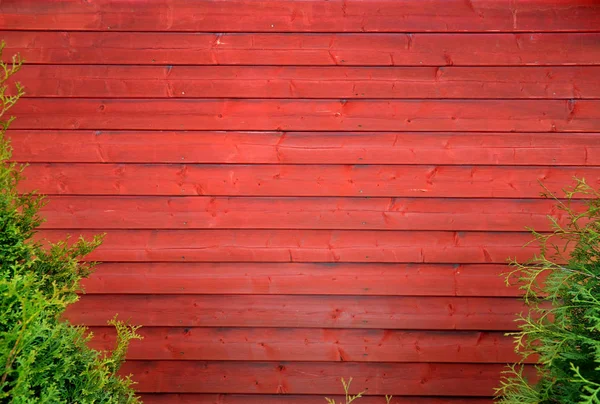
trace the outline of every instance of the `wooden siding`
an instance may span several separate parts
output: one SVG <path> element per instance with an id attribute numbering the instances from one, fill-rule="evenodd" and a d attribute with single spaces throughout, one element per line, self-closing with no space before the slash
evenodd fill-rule
<path id="1" fill-rule="evenodd" d="M 354 377 L 353 389 L 368 389 L 364 404 L 384 403 L 383 394 L 394 394 L 393 404 L 489 404 L 504 363 L 516 360 L 511 338 L 503 333 L 515 329 L 514 314 L 524 309 L 517 290 L 503 285 L 507 257 L 528 258 L 536 247 L 521 248 L 530 238 L 525 226 L 548 232 L 547 214 L 560 215 L 551 202 L 540 197 L 539 180 L 555 192 L 570 184 L 573 176 L 583 177 L 597 187 L 600 183 L 600 5 L 594 0 L 173 0 L 149 1 L 5 0 L 0 3 L 0 37 L 7 42 L 5 57 L 19 51 L 27 62 L 18 77 L 28 92 L 13 111 L 17 118 L 10 131 L 16 160 L 30 163 L 22 190 L 36 189 L 49 195 L 40 239 L 106 233 L 104 244 L 89 258 L 104 262 L 84 284 L 87 294 L 67 312 L 70 320 L 92 326 L 95 348 L 110 348 L 116 335 L 105 323 L 115 312 L 141 326 L 145 341 L 132 343 L 124 372 L 132 372 L 146 404 L 313 404 L 342 393 L 339 377 Z"/>

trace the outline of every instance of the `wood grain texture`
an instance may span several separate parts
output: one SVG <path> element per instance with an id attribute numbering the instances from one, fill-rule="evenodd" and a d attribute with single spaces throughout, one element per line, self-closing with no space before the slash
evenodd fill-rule
<path id="1" fill-rule="evenodd" d="M 2 31 L 2 35 L 7 44 L 5 55 L 19 54 L 31 64 L 119 64 L 148 65 L 221 65 L 368 66 L 527 66 L 550 65 L 600 65 L 599 32 L 587 33 L 467 34 L 376 34 L 327 34 L 203 33 L 96 32 Z"/>
<path id="2" fill-rule="evenodd" d="M 532 238 L 529 233 L 500 232 L 496 233 L 469 232 L 395 231 L 266 230 L 109 230 L 103 244 L 85 259 L 104 262 L 142 262 L 146 261 L 163 262 L 363 262 L 406 263 L 505 263 L 508 257 L 515 257 L 519 260 L 529 259 L 539 248 L 533 244 L 525 246 Z M 98 232 L 92 230 L 80 231 L 45 230 L 37 233 L 37 239 L 46 238 L 52 241 L 61 240 L 70 235 L 91 238 Z M 557 245 L 562 246 L 562 242 L 557 239 Z"/>
<path id="3" fill-rule="evenodd" d="M 68 309 L 66 319 L 93 327 L 93 348 L 112 348 L 116 333 L 106 322 L 115 316 L 141 326 L 145 341 L 133 341 L 123 373 L 133 373 L 146 404 L 315 404 L 332 395 L 342 403 L 340 377 L 353 378 L 352 390 L 368 389 L 364 404 L 384 404 L 384 394 L 394 394 L 393 404 L 489 404 L 505 363 L 518 360 L 506 331 L 517 330 L 516 314 L 526 310 L 517 288 L 503 286 L 508 257 L 524 261 L 538 251 L 524 225 L 548 232 L 547 213 L 565 220 L 551 202 L 540 197 L 540 181 L 554 193 L 571 184 L 574 175 L 600 188 L 600 3 L 593 0 L 162 0 L 144 2 L 105 0 L 0 0 L 0 35 L 7 43 L 4 59 L 19 51 L 27 62 L 18 76 L 28 93 L 11 112 L 18 117 L 10 130 L 15 161 L 31 163 L 20 189 L 50 194 L 42 214 L 47 220 L 35 240 L 107 233 L 103 246 L 86 259 L 104 261 L 82 285 L 88 293 Z"/>
<path id="4" fill-rule="evenodd" d="M 333 0 L 329 1 L 301 0 L 255 1 L 249 0 L 217 1 L 203 0 L 192 2 L 182 0 L 136 3 L 133 10 L 130 3 L 99 0 L 92 2 L 82 2 L 59 0 L 47 4 L 32 0 L 4 0 L 0 6 L 0 24 L 4 29 L 27 30 L 191 31 L 270 32 L 407 32 L 526 31 L 596 31 L 600 23 L 600 8 L 596 2 L 587 0 L 538 0 L 534 1 L 476 0 L 467 3 L 459 0 L 440 1 L 430 0 L 378 0 L 366 2 L 355 0 Z"/>
<path id="5" fill-rule="evenodd" d="M 336 328 L 419 330 L 442 330 L 507 331 L 517 329 L 516 314 L 524 310 L 525 306 L 521 300 L 514 298 L 480 297 L 410 297 L 388 296 L 302 296 L 280 295 L 85 295 L 75 304 L 68 307 L 65 317 L 73 323 L 91 326 L 104 326 L 117 312 L 120 318 L 130 319 L 132 323 L 148 327 L 253 327 Z"/>
<path id="6" fill-rule="evenodd" d="M 33 65 L 26 65 L 18 75 L 20 81 L 25 85 L 26 97 L 131 98 L 341 98 L 349 99 L 356 98 L 418 98 L 470 98 L 493 99 L 503 98 L 544 99 L 562 99 L 600 98 L 600 87 L 597 78 L 600 73 L 600 67 L 595 66 L 501 67 L 384 67 L 364 68 L 342 67 L 337 68 L 323 67 L 213 66 L 171 66 Z"/>
<path id="7" fill-rule="evenodd" d="M 180 195 L 233 196 L 310 196 L 386 197 L 533 198 L 540 198 L 540 180 L 552 192 L 559 193 L 565 185 L 572 182 L 573 177 L 586 178 L 592 187 L 600 184 L 600 167 L 549 167 L 460 166 L 303 165 L 217 165 L 171 164 L 146 165 L 136 164 L 83 164 L 53 163 L 49 164 L 31 164 L 25 171 L 26 178 L 20 185 L 22 190 L 35 190 L 48 195 L 159 195 L 169 196 Z"/>
<path id="8" fill-rule="evenodd" d="M 539 231 L 551 231 L 551 225 L 547 216 L 552 215 L 564 224 L 563 213 L 557 207 L 555 201 L 526 199 L 520 200 L 494 199 L 406 198 L 288 198 L 186 197 L 55 196 L 48 199 L 41 211 L 45 221 L 42 228 L 53 229 L 85 228 L 98 229 L 314 229 L 383 230 L 522 231 L 526 228 L 533 228 Z M 584 204 L 576 202 L 571 205 L 577 210 L 582 209 Z"/>
<path id="9" fill-rule="evenodd" d="M 187 100 L 133 99 L 121 100 L 31 98 L 22 100 L 10 112 L 20 117 L 11 125 L 15 129 L 81 129 L 104 130 L 231 130 L 324 131 L 419 131 L 562 132 L 596 132 L 600 126 L 600 100 L 311 100 L 215 99 Z"/>
<path id="10" fill-rule="evenodd" d="M 183 163 L 288 164 L 352 164 L 479 165 L 507 165 L 600 166 L 600 133 L 468 133 L 334 132 L 215 132 L 180 131 L 174 132 L 150 131 L 36 130 L 9 130 L 14 149 L 13 158 L 18 161 L 41 162 L 140 163 Z"/>
<path id="11" fill-rule="evenodd" d="M 175 394 L 164 393 L 162 394 L 141 394 L 140 396 L 145 404 L 151 404 L 323 404 L 323 396 L 309 395 L 292 395 L 288 394 L 266 395 L 207 394 Z M 390 404 L 493 404 L 493 400 L 489 398 L 425 397 L 400 397 L 396 396 L 391 399 Z M 361 404 L 382 404 L 386 402 L 384 396 L 365 396 L 361 398 Z M 344 396 L 328 395 L 338 403 L 344 400 Z"/>
<path id="12" fill-rule="evenodd" d="M 505 287 L 503 274 L 511 270 L 505 265 L 381 264 L 262 263 L 103 263 L 96 267 L 92 275 L 82 282 L 86 294 L 232 294 L 335 295 L 416 296 L 482 296 L 515 297 L 522 295 L 517 287 Z"/>
<path id="13" fill-rule="evenodd" d="M 142 361 L 127 361 L 123 367 L 123 373 L 134 373 L 133 379 L 139 382 L 137 386 L 140 392 L 163 392 L 212 393 L 226 390 L 232 393 L 301 394 L 310 394 L 320 390 L 325 394 L 343 394 L 340 377 L 348 378 L 353 377 L 352 389 L 356 392 L 367 390 L 367 395 L 380 395 L 384 394 L 403 395 L 490 396 L 498 382 L 500 372 L 506 368 L 503 364 L 437 364 L 415 363 L 408 364 L 390 363 L 312 363 L 264 362 L 248 363 L 234 362 Z M 526 375 L 531 376 L 534 369 L 527 368 Z M 154 375 L 161 375 L 160 379 Z"/>
<path id="14" fill-rule="evenodd" d="M 143 327 L 139 332 L 144 338 L 142 342 L 132 341 L 127 354 L 127 360 L 149 360 L 274 361 L 347 362 L 387 362 L 406 363 L 410 362 L 465 363 L 502 363 L 519 361 L 520 357 L 514 353 L 513 339 L 499 332 L 443 332 L 345 329 L 264 328 Z M 90 346 L 99 350 L 112 350 L 115 344 L 116 332 L 111 327 L 92 327 L 94 338 Z"/>

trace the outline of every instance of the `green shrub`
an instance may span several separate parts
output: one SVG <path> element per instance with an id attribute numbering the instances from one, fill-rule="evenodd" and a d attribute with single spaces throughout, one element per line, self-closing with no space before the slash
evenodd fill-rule
<path id="1" fill-rule="evenodd" d="M 70 246 L 66 241 L 49 246 L 31 240 L 42 220 L 37 213 L 43 202 L 42 198 L 33 193 L 23 195 L 18 193 L 17 186 L 22 170 L 22 166 L 10 162 L 11 148 L 5 133 L 12 119 L 4 116 L 23 94 L 23 88 L 17 83 L 9 94 L 8 80 L 22 66 L 19 58 L 14 56 L 12 64 L 0 63 L 0 181 L 0 402 L 21 403 L 80 403 L 136 403 L 131 380 L 116 375 L 131 339 L 137 338 L 136 329 L 114 319 L 110 323 L 116 326 L 118 335 L 117 347 L 111 355 L 90 349 L 86 344 L 90 338 L 84 327 L 75 327 L 60 319 L 67 305 L 78 300 L 79 281 L 90 273 L 92 265 L 80 262 L 81 258 L 96 248 L 102 240 L 98 236 L 91 242 L 81 239 Z M 4 45 L 0 45 L 0 60 Z"/>
<path id="2" fill-rule="evenodd" d="M 526 263 L 513 263 L 515 269 L 506 280 L 510 285 L 513 274 L 518 276 L 518 284 L 523 291 L 525 301 L 530 309 L 530 313 L 520 317 L 520 332 L 515 333 L 516 347 L 524 358 L 534 354 L 539 360 L 537 370 L 537 381 L 529 381 L 523 376 L 523 365 L 514 365 L 507 371 L 497 392 L 500 403 L 509 404 L 546 403 L 600 403 L 600 193 L 586 184 L 584 180 L 578 180 L 575 188 L 565 191 L 565 202 L 548 193 L 544 195 L 554 198 L 568 220 L 562 225 L 557 219 L 551 218 L 554 231 L 550 234 L 532 233 L 541 246 L 541 253 Z M 574 209 L 571 201 L 575 195 L 584 195 L 589 198 L 584 209 Z"/>
<path id="3" fill-rule="evenodd" d="M 363 397 L 364 391 L 360 392 L 355 395 L 351 395 L 349 391 L 350 391 L 350 386 L 352 382 L 352 378 L 350 378 L 347 383 L 344 378 L 341 378 L 341 382 L 345 393 L 344 399 L 345 397 L 344 403 L 338 403 L 341 404 L 350 404 Z M 385 398 L 386 404 L 390 404 L 392 397 L 391 395 L 386 395 Z M 325 399 L 328 404 L 336 404 L 335 400 L 327 397 Z"/>

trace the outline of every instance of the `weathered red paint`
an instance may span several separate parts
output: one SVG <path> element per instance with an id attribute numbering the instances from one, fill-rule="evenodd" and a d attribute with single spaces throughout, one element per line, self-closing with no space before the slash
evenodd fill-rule
<path id="1" fill-rule="evenodd" d="M 572 132 L 592 132 L 600 126 L 600 100 L 398 100 L 306 100 L 282 99 L 278 100 L 260 99 L 243 100 L 239 99 L 179 99 L 175 100 L 155 99 L 116 99 L 30 98 L 22 100 L 12 111 L 23 118 L 14 122 L 14 129 L 45 129 L 140 130 L 180 130 L 331 131 L 439 131 Z"/>
<path id="2" fill-rule="evenodd" d="M 256 394 L 207 394 L 191 393 L 179 394 L 175 393 L 155 394 L 141 394 L 140 396 L 145 404 L 323 404 L 323 396 L 315 395 L 304 395 L 278 394 L 274 395 Z M 443 398 L 433 397 L 396 396 L 391 399 L 390 404 L 493 404 L 492 398 L 457 398 L 447 397 Z M 380 404 L 386 402 L 385 396 L 369 395 L 361 397 L 362 404 Z M 328 395 L 328 397 L 335 400 L 335 402 L 342 402 L 346 398 L 342 395 Z M 353 394 L 359 392 L 352 390 Z"/>
<path id="3" fill-rule="evenodd" d="M 406 264 L 308 263 L 182 263 L 178 262 L 158 263 L 102 263 L 90 277 L 83 282 L 86 294 L 102 294 L 108 290 L 116 294 L 242 294 L 307 295 L 442 296 L 486 296 L 513 297 L 522 295 L 516 287 L 504 287 L 501 274 L 510 270 L 505 264 L 479 264 L 467 265 L 437 264 Z"/>
<path id="4" fill-rule="evenodd" d="M 394 404 L 489 404 L 504 362 L 516 360 L 511 339 L 502 333 L 516 329 L 515 314 L 524 309 L 518 289 L 503 286 L 507 257 L 527 258 L 537 251 L 524 227 L 550 231 L 545 215 L 561 215 L 551 201 L 541 199 L 539 181 L 556 193 L 580 176 L 596 187 L 600 183 L 600 5 L 595 0 L 172 0 L 151 1 L 3 0 L 0 4 L 0 35 L 7 43 L 4 57 L 20 51 L 27 62 L 19 76 L 28 93 L 12 111 L 18 117 L 11 129 L 15 160 L 30 163 L 21 190 L 36 189 L 50 196 L 42 214 L 47 220 L 37 238 L 61 239 L 68 235 L 107 233 L 104 245 L 88 258 L 104 261 L 83 285 L 89 293 L 67 311 L 67 319 L 93 326 L 95 348 L 109 348 L 115 337 L 105 324 L 116 313 L 143 327 L 144 342 L 133 341 L 124 373 L 132 372 L 146 403 L 257 404 L 312 404 L 342 393 L 339 377 L 354 377 L 353 390 L 368 389 L 364 404 L 384 403 L 384 394 L 395 394 Z"/>
<path id="5" fill-rule="evenodd" d="M 484 69 L 477 67 L 341 67 L 333 69 L 329 67 L 216 66 L 168 66 L 44 65 L 27 65 L 18 76 L 25 86 L 26 97 L 161 98 L 293 98 L 325 99 L 336 98 L 352 99 L 427 98 L 536 99 L 559 98 L 571 99 L 600 98 L 600 87 L 597 78 L 600 73 L 600 66 L 491 67 Z"/>
<path id="6" fill-rule="evenodd" d="M 439 364 L 417 363 L 351 363 L 327 362 L 323 363 L 289 362 L 183 361 L 128 361 L 123 368 L 123 373 L 136 373 L 139 381 L 138 389 L 143 392 L 182 391 L 196 393 L 210 393 L 226 389 L 233 393 L 258 394 L 275 392 L 279 394 L 311 394 L 315 391 L 321 391 L 326 395 L 343 393 L 340 381 L 340 375 L 346 379 L 353 377 L 352 387 L 356 392 L 367 389 L 370 394 L 380 395 L 387 394 L 415 396 L 464 395 L 466 390 L 472 396 L 483 396 L 494 387 L 500 372 L 506 368 L 504 364 Z M 534 368 L 528 366 L 524 374 L 528 377 L 534 376 Z M 233 385 L 230 380 L 237 381 Z"/>
<path id="7" fill-rule="evenodd" d="M 562 65 L 600 65 L 600 50 L 597 45 L 600 40 L 600 33 L 572 33 L 568 34 L 544 33 L 519 34 L 475 33 L 467 37 L 463 34 L 308 34 L 214 33 L 208 34 L 175 33 L 163 34 L 159 33 L 73 32 L 68 33 L 40 31 L 34 32 L 6 31 L 3 35 L 9 46 L 5 52 L 20 52 L 25 59 L 34 64 L 94 64 L 197 65 L 261 65 L 284 66 L 517 66 Z"/>
<path id="8" fill-rule="evenodd" d="M 538 248 L 535 244 L 524 246 L 532 238 L 529 233 L 501 232 L 384 231 L 321 230 L 202 230 L 110 230 L 105 232 L 106 236 L 102 245 L 87 257 L 91 260 L 117 262 L 290 262 L 331 262 L 436 263 L 504 263 L 510 255 L 522 260 L 531 258 Z M 36 235 L 37 239 L 46 238 L 54 242 L 77 233 L 91 238 L 97 231 L 89 230 L 82 231 L 43 230 Z"/>
<path id="9" fill-rule="evenodd" d="M 493 32 L 548 31 L 596 31 L 600 23 L 600 8 L 595 0 L 471 0 L 467 2 L 460 0 L 372 0 L 367 2 L 359 0 L 231 0 L 227 1 L 199 0 L 192 2 L 184 0 L 167 0 L 149 2 L 98 0 L 87 2 L 67 0 L 54 0 L 50 2 L 39 2 L 35 0 L 4 0 L 0 6 L 0 25 L 6 29 L 118 31 L 269 32 L 473 32 L 488 31 Z"/>
<path id="10" fill-rule="evenodd" d="M 160 326 L 195 327 L 282 327 L 388 329 L 442 330 L 486 330 L 501 331 L 518 329 L 512 315 L 525 309 L 520 299 L 504 297 L 413 297 L 393 296 L 335 296 L 241 295 L 122 295 L 117 299 L 109 295 L 85 295 L 77 305 L 69 306 L 66 316 L 70 320 L 92 326 L 103 326 L 113 317 L 115 311 L 137 324 L 150 327 Z"/>
<path id="11" fill-rule="evenodd" d="M 50 197 L 42 210 L 45 221 L 42 227 L 48 229 L 229 229 L 236 228 L 259 229 L 324 229 L 381 230 L 522 231 L 524 226 L 535 228 L 541 231 L 552 231 L 546 216 L 550 214 L 562 219 L 565 213 L 557 209 L 554 202 L 541 199 L 481 199 L 477 200 L 460 198 L 393 198 L 287 197 L 274 198 L 264 197 L 210 197 L 198 196 L 180 197 L 158 196 L 97 196 L 93 198 L 86 196 L 61 196 Z M 583 202 L 573 202 L 573 209 L 583 209 Z"/>
<path id="12" fill-rule="evenodd" d="M 11 130 L 14 160 L 33 162 L 100 163 L 150 163 L 271 164 L 313 164 L 442 165 L 571 166 L 600 166 L 600 146 L 597 133 L 530 133 L 444 132 L 440 133 L 414 132 L 304 132 L 166 131 Z"/>
<path id="13" fill-rule="evenodd" d="M 573 176 L 588 178 L 591 185 L 596 186 L 600 183 L 600 167 L 554 167 L 550 166 L 532 167 L 481 166 L 371 165 L 250 165 L 156 164 L 76 164 L 62 163 L 36 164 L 27 167 L 26 178 L 22 184 L 22 189 L 36 189 L 45 194 L 60 195 L 124 195 L 203 196 L 267 196 L 280 197 L 299 196 L 322 197 L 336 196 L 355 197 L 383 197 L 506 198 L 541 198 L 539 182 L 543 181 L 551 191 L 558 192 L 572 181 Z"/>
<path id="14" fill-rule="evenodd" d="M 513 338 L 500 332 L 449 331 L 445 332 L 359 329 L 277 328 L 220 328 L 198 327 L 145 327 L 138 331 L 144 337 L 143 342 L 132 342 L 127 356 L 132 360 L 178 360 L 193 361 L 197 360 L 276 361 L 353 362 L 394 362 L 403 363 L 418 362 L 451 363 L 459 362 L 472 363 L 501 363 L 518 361 L 519 357 L 514 352 Z M 94 335 L 92 346 L 101 350 L 110 350 L 114 345 L 117 332 L 111 327 L 92 327 L 91 331 Z"/>

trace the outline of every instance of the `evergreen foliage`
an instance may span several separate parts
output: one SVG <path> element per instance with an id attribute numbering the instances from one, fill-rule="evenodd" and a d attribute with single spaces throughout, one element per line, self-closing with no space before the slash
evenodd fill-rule
<path id="1" fill-rule="evenodd" d="M 344 403 L 338 403 L 341 404 L 350 404 L 359 399 L 362 398 L 365 391 L 360 392 L 355 395 L 350 394 L 350 387 L 352 382 L 352 378 L 349 379 L 347 383 L 344 378 L 341 378 L 341 382 L 345 393 L 344 398 Z M 390 395 L 385 395 L 386 404 L 390 404 L 393 397 Z M 335 400 L 327 397 L 325 399 L 328 404 L 336 404 Z"/>
<path id="2" fill-rule="evenodd" d="M 591 404 L 600 403 L 600 193 L 591 187 L 583 180 L 578 180 L 575 187 L 565 191 L 565 201 L 548 192 L 543 195 L 553 198 L 567 219 L 565 224 L 554 218 L 550 218 L 554 231 L 548 235 L 533 232 L 534 240 L 540 243 L 541 252 L 528 262 L 522 263 L 513 262 L 514 270 L 507 276 L 507 283 L 512 284 L 515 274 L 530 312 L 520 316 L 520 332 L 514 334 L 517 350 L 525 358 L 534 354 L 538 359 L 537 380 L 527 380 L 523 373 L 523 364 L 513 365 L 505 372 L 501 387 L 497 390 L 499 402 L 505 404 L 552 403 L 571 403 Z M 572 198 L 584 195 L 588 198 L 585 209 L 573 208 Z"/>
<path id="3" fill-rule="evenodd" d="M 117 327 L 117 348 L 112 354 L 95 351 L 86 345 L 91 337 L 84 327 L 75 327 L 60 319 L 66 306 L 78 300 L 79 281 L 90 273 L 93 265 L 81 262 L 81 258 L 96 248 L 101 242 L 101 236 L 89 242 L 81 239 L 74 243 L 62 242 L 49 246 L 31 240 L 42 220 L 37 213 L 44 200 L 34 193 L 18 194 L 17 187 L 23 167 L 11 161 L 11 147 L 5 133 L 12 119 L 4 116 L 24 93 L 19 83 L 9 86 L 9 78 L 20 69 L 22 61 L 17 57 L 13 57 L 12 63 L 0 63 L 0 402 L 16 403 L 80 404 L 95 403 L 139 403 L 131 387 L 132 381 L 116 374 L 123 360 L 130 340 L 140 338 L 136 333 L 137 327 L 132 327 L 114 319 L 109 323 Z M 0 60 L 4 46 L 3 42 L 0 46 Z"/>

